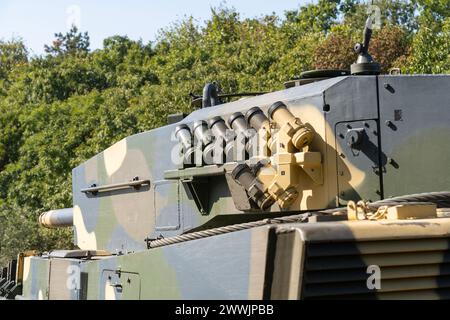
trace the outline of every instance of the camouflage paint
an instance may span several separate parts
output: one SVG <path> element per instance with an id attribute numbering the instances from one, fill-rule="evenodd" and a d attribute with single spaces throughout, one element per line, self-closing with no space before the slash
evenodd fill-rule
<path id="1" fill-rule="evenodd" d="M 111 252 L 129 252 L 146 249 L 144 240 L 147 236 L 151 238 L 173 236 L 198 227 L 212 220 L 219 215 L 237 215 L 244 214 L 236 209 L 223 176 L 209 177 L 209 214 L 201 215 L 189 192 L 183 184 L 167 182 L 163 177 L 164 171 L 177 169 L 177 165 L 171 162 L 171 150 L 177 143 L 173 137 L 174 125 L 164 127 L 128 137 L 73 170 L 73 193 L 74 205 L 79 211 L 83 219 L 78 218 L 74 221 L 84 221 L 84 226 L 76 227 L 76 244 L 83 249 L 105 249 Z M 243 112 L 256 105 L 265 111 L 274 102 L 280 100 L 285 102 L 292 113 L 313 126 L 316 132 L 316 137 L 311 146 L 311 150 L 321 152 L 323 156 L 324 172 L 324 183 L 316 186 L 303 171 L 299 170 L 301 195 L 289 210 L 324 209 L 337 197 L 336 182 L 335 156 L 337 147 L 333 130 L 329 126 L 327 117 L 333 119 L 338 118 L 342 112 L 332 110 L 327 114 L 322 110 L 326 96 L 332 96 L 338 90 L 354 90 L 354 96 L 348 101 L 361 101 L 367 90 L 376 80 L 372 77 L 339 77 L 268 94 L 195 111 L 181 122 L 189 124 L 197 120 L 204 120 L 214 115 L 220 115 L 226 118 L 234 112 Z M 151 187 L 140 190 L 112 191 L 103 193 L 96 196 L 83 194 L 79 190 L 92 184 L 101 185 L 130 181 L 134 177 L 151 180 Z M 364 174 L 356 174 L 357 169 L 348 162 L 348 172 L 354 172 L 353 177 L 361 177 L 349 182 L 352 189 L 357 189 L 364 180 Z M 275 205 L 271 208 L 272 213 L 280 211 L 279 206 Z M 348 111 L 357 106 L 350 105 Z M 84 243 L 83 238 L 90 239 Z"/>
<path id="2" fill-rule="evenodd" d="M 28 299 L 41 300 L 47 300 L 49 291 L 49 260 L 42 259 L 39 257 L 24 257 L 24 266 L 23 289 L 23 296 Z"/>
<path id="3" fill-rule="evenodd" d="M 128 274 L 140 275 L 140 299 L 237 299 L 262 298 L 265 272 L 261 267 L 265 264 L 268 228 L 260 228 L 253 230 L 245 230 L 210 238 L 197 240 L 125 255 L 88 262 L 84 264 L 84 272 L 89 273 L 87 295 L 87 299 L 104 299 L 107 292 L 112 293 L 105 283 L 105 278 L 101 276 L 105 271 L 117 272 L 119 269 L 122 274 L 122 283 L 126 282 Z M 130 298 L 130 293 L 124 291 L 115 293 L 116 299 L 125 299 Z M 220 281 L 220 277 L 226 277 L 228 281 Z"/>
<path id="4" fill-rule="evenodd" d="M 164 171 L 178 169 L 170 160 L 170 150 L 177 143 L 172 137 L 175 124 L 128 137 L 73 170 L 73 184 L 75 243 L 82 249 L 106 249 L 114 255 L 95 258 L 80 263 L 85 284 L 79 296 L 91 299 L 198 299 L 261 299 L 268 296 L 298 298 L 304 294 L 303 282 L 309 280 L 302 271 L 309 264 L 302 255 L 310 240 L 339 245 L 347 241 L 372 241 L 379 250 L 397 248 L 396 244 L 388 248 L 384 242 L 404 238 L 412 243 L 414 238 L 441 238 L 436 248 L 446 250 L 450 227 L 447 219 L 375 222 L 320 222 L 256 228 L 147 250 L 144 237 L 171 236 L 193 230 L 224 216 L 220 223 L 228 225 L 232 218 L 252 216 L 236 210 L 223 176 L 210 177 L 208 215 L 201 215 L 189 192 L 181 182 L 164 180 Z M 346 200 L 371 199 L 375 193 L 379 196 L 424 191 L 427 186 L 445 190 L 449 183 L 446 164 L 450 158 L 445 142 L 450 132 L 447 106 L 442 101 L 449 101 L 450 76 L 416 77 L 351 76 L 335 78 L 196 111 L 181 121 L 186 124 L 220 115 L 225 119 L 234 112 L 243 112 L 256 105 L 264 111 L 275 101 L 284 101 L 291 112 L 314 127 L 316 135 L 310 149 L 322 153 L 323 184 L 315 185 L 299 170 L 302 194 L 289 210 L 320 209 L 344 204 Z M 52 257 L 33 257 L 26 259 L 24 287 L 24 297 L 36 299 L 49 297 L 49 277 Z M 364 126 L 368 123 L 373 135 L 369 140 L 375 147 L 375 155 L 362 154 L 357 157 L 350 157 L 348 147 L 338 135 L 347 125 Z M 80 191 L 92 184 L 103 185 L 126 182 L 136 177 L 152 181 L 149 187 L 106 192 L 88 196 Z M 443 271 L 441 264 L 448 253 L 442 252 L 432 256 L 426 252 L 423 257 L 437 264 L 430 272 Z M 427 290 L 425 296 L 441 296 L 430 290 L 438 283 L 434 278 L 423 282 L 414 281 L 414 285 Z M 267 293 L 271 271 L 266 269 L 272 260 L 275 270 L 272 278 L 280 282 Z M 378 260 L 364 257 L 356 261 L 364 265 Z M 393 289 L 379 297 L 400 296 Z M 395 130 L 384 122 L 394 117 Z M 275 204 L 270 210 L 275 216 L 280 210 Z M 399 168 L 387 162 L 394 158 Z M 360 254 L 365 247 L 357 245 Z M 387 90 L 386 81 L 394 90 Z M 419 251 L 427 246 L 419 244 Z M 342 263 L 348 261 L 337 256 Z M 394 284 L 402 288 L 399 280 Z"/>
<path id="5" fill-rule="evenodd" d="M 80 282 L 78 269 L 83 260 L 75 259 L 65 259 L 33 256 L 34 257 L 25 257 L 24 266 L 23 292 L 22 294 L 26 299 L 43 300 L 75 300 L 79 299 L 79 286 L 76 285 Z"/>

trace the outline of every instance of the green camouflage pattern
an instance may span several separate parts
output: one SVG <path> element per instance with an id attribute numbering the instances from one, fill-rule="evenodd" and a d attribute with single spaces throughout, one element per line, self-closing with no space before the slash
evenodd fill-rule
<path id="1" fill-rule="evenodd" d="M 211 178 L 208 191 L 210 207 L 207 215 L 201 214 L 188 191 L 177 181 L 164 180 L 164 172 L 168 170 L 176 170 L 177 166 L 171 160 L 171 151 L 178 142 L 173 138 L 174 124 L 128 137 L 73 170 L 73 190 L 75 237 L 75 244 L 82 249 L 104 249 L 113 252 L 125 252 L 145 249 L 145 238 L 167 237 L 182 233 L 200 226 L 220 215 L 239 215 L 243 214 L 236 209 L 223 176 Z M 316 132 L 316 137 L 311 145 L 311 150 L 322 152 L 324 160 L 324 184 L 314 185 L 303 172 L 299 173 L 304 184 L 302 195 L 292 206 L 292 210 L 307 209 L 323 209 L 336 206 L 336 152 L 340 147 L 336 145 L 333 123 L 329 123 L 327 117 L 342 118 L 345 109 L 324 113 L 325 98 L 343 90 L 356 93 L 340 103 L 346 103 L 348 109 L 357 109 L 358 113 L 351 115 L 360 119 L 376 118 L 376 77 L 339 77 L 285 90 L 196 111 L 183 120 L 182 123 L 190 124 L 198 120 L 204 120 L 220 114 L 224 119 L 236 111 L 244 112 L 256 105 L 265 111 L 274 101 L 283 101 L 289 106 L 294 115 L 313 126 Z M 104 185 L 129 181 L 134 177 L 151 180 L 151 188 L 143 188 L 138 191 L 107 193 L 101 196 L 88 196 L 79 191 L 93 184 Z M 345 167 L 345 189 L 360 190 L 364 194 L 364 189 L 379 189 L 379 181 L 365 175 L 367 167 L 358 168 L 358 164 L 346 163 L 344 159 L 341 166 Z M 368 108 L 359 111 L 359 103 L 366 99 L 369 91 Z M 275 205 L 269 211 L 280 212 L 279 206 Z"/>
<path id="2" fill-rule="evenodd" d="M 450 223 L 444 218 L 440 219 L 384 222 L 314 222 L 277 226 L 271 225 L 148 249 L 146 239 L 166 238 L 205 228 L 261 219 L 261 214 L 237 210 L 223 174 L 209 177 L 208 188 L 203 191 L 209 198 L 206 214 L 202 213 L 182 180 L 165 178 L 165 172 L 180 169 L 172 160 L 171 154 L 178 143 L 174 136 L 175 123 L 164 127 L 127 137 L 73 170 L 74 244 L 83 250 L 106 250 L 110 255 L 93 256 L 86 260 L 58 258 L 47 256 L 27 258 L 22 297 L 28 299 L 261 299 L 271 298 L 290 299 L 362 295 L 363 297 L 398 298 L 402 289 L 406 297 L 412 297 L 408 290 L 417 290 L 417 297 L 445 297 L 439 278 L 444 273 L 442 264 L 447 254 Z M 266 113 L 269 106 L 278 100 L 284 102 L 292 113 L 314 128 L 316 135 L 308 149 L 322 154 L 323 183 L 313 183 L 303 171 L 299 172 L 299 197 L 289 209 L 289 213 L 339 207 L 351 200 L 364 199 L 374 201 L 388 197 L 406 194 L 447 190 L 450 183 L 447 164 L 450 160 L 450 150 L 445 143 L 450 135 L 450 91 L 450 76 L 342 76 L 195 111 L 180 122 L 187 124 L 221 115 L 225 121 L 234 112 L 244 112 L 257 105 Z M 360 271 L 356 280 L 365 282 L 366 268 L 373 263 L 382 265 L 394 255 L 399 257 L 389 269 L 388 288 L 368 292 L 365 286 L 348 287 L 348 282 L 353 280 L 346 268 L 358 267 Z M 81 192 L 84 188 L 128 182 L 134 179 L 151 181 L 139 189 L 113 190 L 93 195 Z M 336 272 L 348 281 L 339 286 L 326 283 L 326 264 L 336 264 Z M 350 146 L 348 136 L 355 129 L 364 135 L 364 145 L 356 150 Z M 413 262 L 420 264 L 422 251 L 431 268 L 407 273 Z M 324 241 L 343 249 L 342 254 L 354 255 L 347 266 L 337 250 L 319 246 Z M 276 217 L 286 213 L 275 203 L 263 217 Z M 52 277 L 58 277 L 54 283 L 69 279 L 76 287 L 52 286 Z M 402 274 L 413 278 L 410 287 L 400 280 Z M 310 256 L 317 248 L 317 256 Z"/>
<path id="3" fill-rule="evenodd" d="M 448 298 L 442 290 L 441 278 L 446 274 L 443 267 L 449 253 L 450 219 L 444 218 L 418 220 L 299 223 L 261 227 L 190 241 L 125 255 L 94 258 L 80 263 L 80 285 L 71 290 L 46 293 L 53 284 L 47 264 L 54 264 L 57 259 L 42 257 L 31 257 L 31 267 L 24 281 L 24 297 L 36 299 L 96 299 L 120 300 L 127 299 L 274 299 L 353 298 L 357 297 L 385 299 Z M 367 269 L 371 265 L 382 266 L 381 281 L 383 285 L 380 289 L 370 290 L 366 287 Z M 73 274 L 59 269 L 59 283 L 70 283 Z"/>

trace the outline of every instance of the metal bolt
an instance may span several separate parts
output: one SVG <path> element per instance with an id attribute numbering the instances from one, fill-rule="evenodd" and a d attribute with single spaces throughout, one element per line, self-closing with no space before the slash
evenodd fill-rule
<path id="1" fill-rule="evenodd" d="M 368 122 L 364 121 L 363 124 L 365 127 L 369 128 L 370 126 Z"/>
<path id="2" fill-rule="evenodd" d="M 349 129 L 351 129 L 353 127 L 349 124 L 348 124 L 345 126 Z"/>
<path id="3" fill-rule="evenodd" d="M 344 137 L 345 136 L 341 133 L 339 133 L 338 136 L 343 139 Z"/>
<path id="4" fill-rule="evenodd" d="M 373 132 L 374 135 L 378 135 L 378 133 L 375 129 Z"/>
<path id="5" fill-rule="evenodd" d="M 340 153 L 340 157 L 345 158 L 345 155 L 342 153 Z"/>
<path id="6" fill-rule="evenodd" d="M 385 89 L 392 93 L 395 93 L 395 90 L 390 84 L 386 83 L 385 82 L 384 87 Z"/>
<path id="7" fill-rule="evenodd" d="M 400 168 L 399 167 L 399 164 L 393 159 L 392 158 L 388 158 L 387 160 L 390 165 L 391 165 L 396 169 Z"/>
<path id="8" fill-rule="evenodd" d="M 386 126 L 388 126 L 388 127 L 392 125 L 392 121 L 388 120 L 386 121 L 385 122 Z"/>

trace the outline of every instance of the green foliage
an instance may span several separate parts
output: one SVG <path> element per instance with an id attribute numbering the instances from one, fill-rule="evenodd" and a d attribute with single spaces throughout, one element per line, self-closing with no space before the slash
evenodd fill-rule
<path id="1" fill-rule="evenodd" d="M 17 68 L 21 65 L 27 63 L 28 59 L 28 52 L 25 46 L 22 41 L 18 40 L 13 40 L 9 41 L 0 41 L 0 79 L 5 79 L 8 75 L 14 68 Z"/>
<path id="2" fill-rule="evenodd" d="M 286 14 L 287 21 L 295 23 L 300 30 L 304 32 L 316 31 L 320 31 L 327 32 L 336 21 L 339 12 L 338 7 L 341 1 L 339 0 L 318 0 L 316 4 L 311 3 L 303 7 L 297 11 L 288 11 Z"/>
<path id="3" fill-rule="evenodd" d="M 450 73 L 450 16 L 443 21 L 441 30 L 436 33 L 433 29 L 425 26 L 420 29 L 414 37 L 411 49 L 412 53 L 407 60 L 406 71 L 412 73 Z"/>
<path id="4" fill-rule="evenodd" d="M 410 31 L 415 31 L 417 28 L 417 20 L 416 13 L 418 5 L 416 0 L 374 0 L 370 2 L 379 9 L 380 16 L 382 25 L 395 25 L 400 26 Z M 344 0 L 341 5 L 341 9 L 344 14 L 344 23 L 353 29 L 363 29 L 365 21 L 364 17 L 370 14 L 376 13 L 371 8 L 366 5 L 368 1 L 354 0 Z"/>
<path id="5" fill-rule="evenodd" d="M 151 129 L 165 124 L 167 115 L 176 112 L 191 112 L 189 92 L 200 93 L 205 82 L 218 81 L 223 92 L 251 91 L 266 91 L 282 89 L 282 83 L 303 71 L 315 68 L 346 68 L 357 59 L 352 49 L 355 42 L 361 40 L 366 9 L 359 0 L 319 1 L 315 4 L 309 4 L 294 11 L 290 11 L 282 18 L 272 15 L 256 19 L 242 19 L 234 9 L 220 8 L 212 10 L 211 17 L 202 28 L 191 18 L 184 19 L 161 31 L 156 42 L 146 44 L 121 36 L 114 36 L 104 40 L 102 49 L 90 52 L 88 35 L 73 28 L 66 34 L 58 33 L 52 45 L 46 47 L 47 55 L 31 58 L 21 40 L 0 41 L 0 264 L 23 249 L 48 250 L 55 247 L 70 248 L 71 230 L 46 230 L 37 225 L 38 214 L 46 210 L 71 206 L 71 169 L 128 135 Z M 383 28 L 375 32 L 370 51 L 386 71 L 392 67 L 401 67 L 404 71 L 425 73 L 450 72 L 449 32 L 450 24 L 446 7 L 447 1 L 414 1 L 382 0 Z M 414 15 L 414 7 L 419 16 Z"/>
<path id="6" fill-rule="evenodd" d="M 6 265 L 7 261 L 21 252 L 32 249 L 40 251 L 47 250 L 51 247 L 58 248 L 71 248 L 71 231 L 66 229 L 45 229 L 38 226 L 37 220 L 29 219 L 29 213 L 30 209 L 25 207 L 19 207 L 15 205 L 7 205 L 0 203 L 0 266 Z"/>
<path id="7" fill-rule="evenodd" d="M 60 33 L 55 34 L 56 39 L 53 41 L 52 45 L 44 45 L 45 52 L 55 55 L 69 54 L 70 55 L 83 53 L 87 53 L 89 49 L 90 42 L 89 41 L 89 37 L 87 32 L 83 33 L 78 33 L 78 29 L 74 24 L 68 33 L 64 34 Z"/>
<path id="8" fill-rule="evenodd" d="M 440 24 L 444 20 L 449 17 L 450 13 L 450 0 L 417 0 L 418 3 L 421 10 L 421 14 L 418 20 L 423 24 L 429 24 L 431 23 L 436 24 Z"/>

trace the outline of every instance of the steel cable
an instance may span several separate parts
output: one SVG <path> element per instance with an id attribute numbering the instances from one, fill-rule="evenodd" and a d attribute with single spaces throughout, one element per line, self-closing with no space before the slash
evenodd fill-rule
<path id="1" fill-rule="evenodd" d="M 272 218 L 220 227 L 179 235 L 167 238 L 153 239 L 147 239 L 147 246 L 149 249 L 178 243 L 186 241 L 190 241 L 204 238 L 252 228 L 272 224 L 304 222 L 313 214 L 317 215 L 321 214 L 328 215 L 339 212 L 346 213 L 346 207 L 342 207 L 331 209 L 304 213 L 296 215 Z M 369 208 L 377 209 L 382 206 L 389 206 L 407 203 L 413 205 L 427 204 L 432 203 L 436 204 L 438 208 L 450 208 L 450 192 L 446 191 L 440 192 L 432 192 L 400 196 L 377 201 L 368 204 Z M 444 210 L 445 214 L 450 210 Z"/>
<path id="2" fill-rule="evenodd" d="M 223 234 L 232 232 L 239 231 L 261 226 L 272 224 L 303 222 L 307 220 L 311 215 L 311 213 L 305 213 L 301 214 L 288 216 L 266 219 L 256 221 L 237 224 L 215 228 L 194 232 L 171 237 L 167 238 L 156 239 L 147 241 L 148 249 L 163 246 L 178 243 L 186 241 L 190 241 Z"/>

